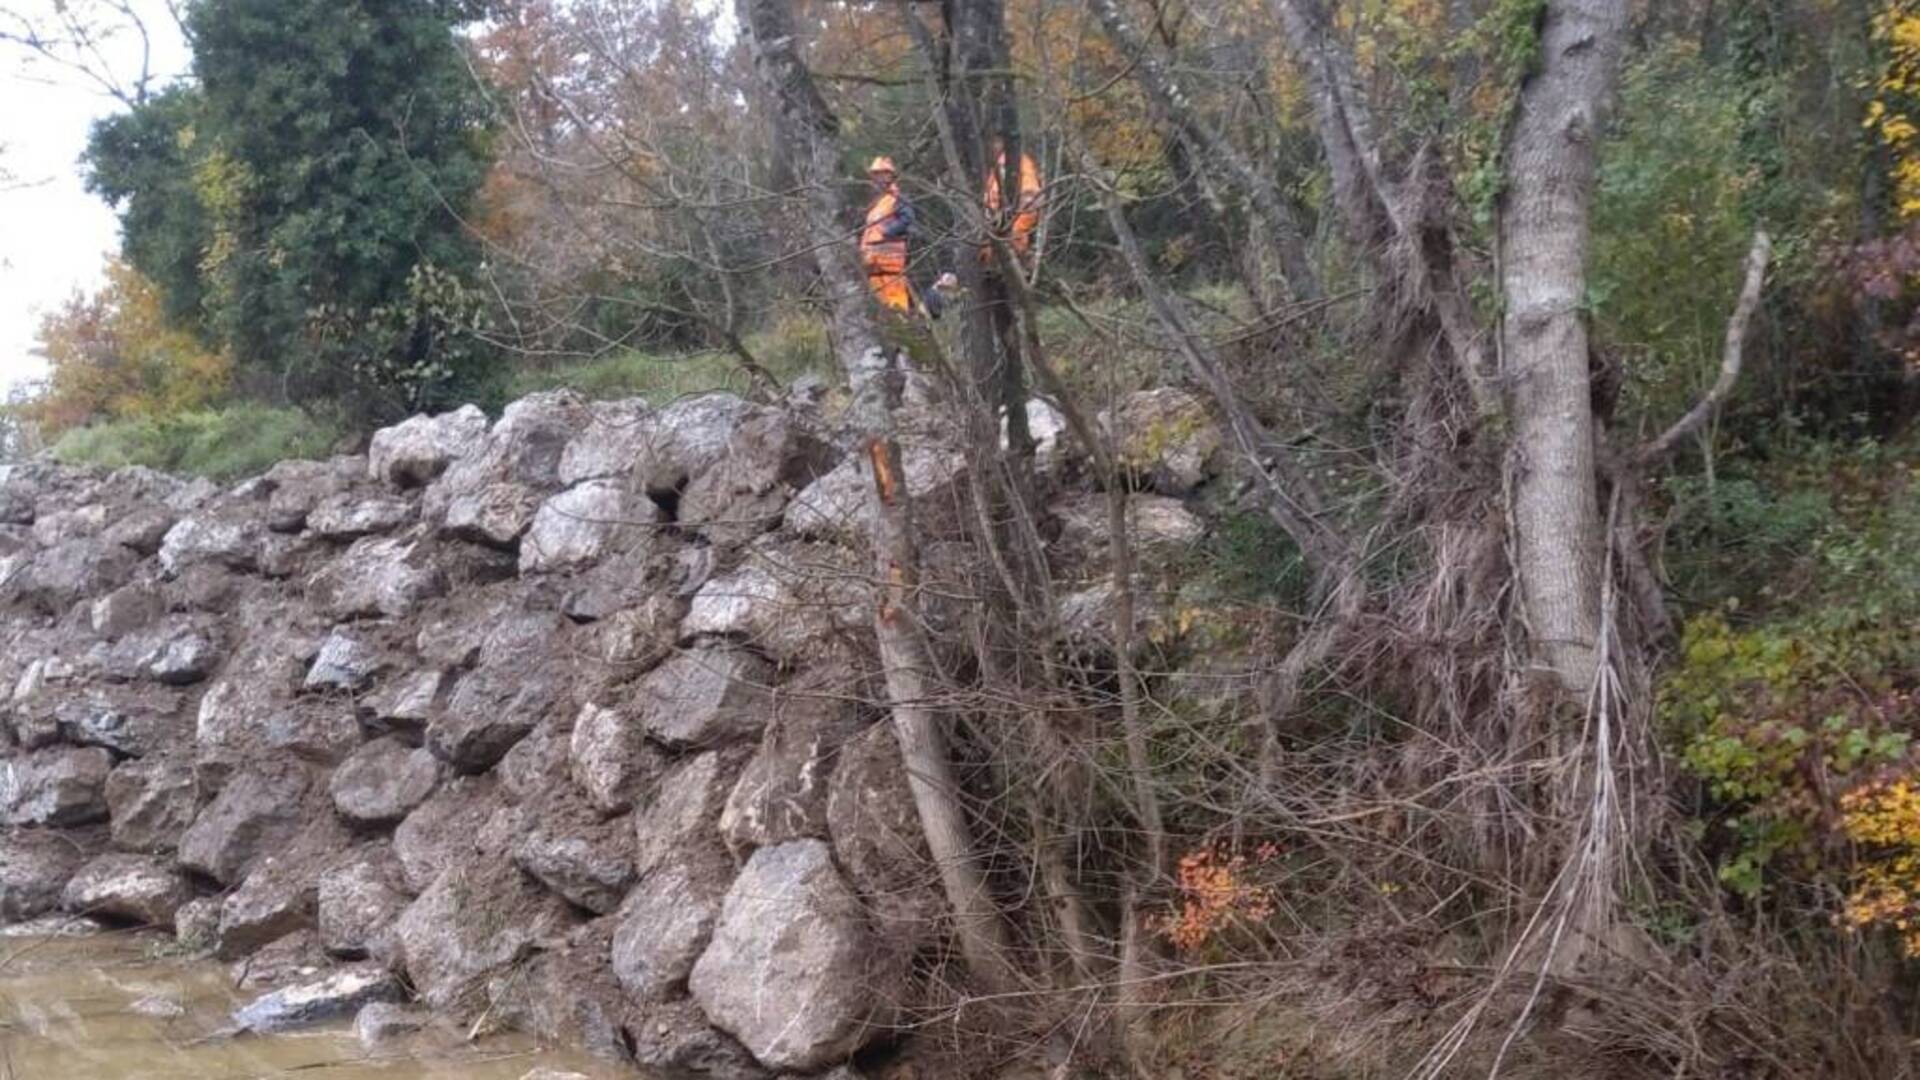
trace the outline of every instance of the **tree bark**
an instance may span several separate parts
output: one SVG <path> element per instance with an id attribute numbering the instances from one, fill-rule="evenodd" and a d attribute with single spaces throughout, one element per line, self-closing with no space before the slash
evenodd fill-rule
<path id="1" fill-rule="evenodd" d="M 795 149 L 791 165 L 806 199 L 804 217 L 824 287 L 829 294 L 838 355 L 854 397 L 848 417 L 858 433 L 874 481 L 870 538 L 876 561 L 873 616 L 894 728 L 918 814 L 955 918 L 956 938 L 971 973 L 992 990 L 1006 990 L 1019 984 L 1006 933 L 977 861 L 941 722 L 935 712 L 931 662 L 911 609 L 916 602 L 917 566 L 910 511 L 886 383 L 891 358 L 876 325 L 871 302 L 835 192 L 838 166 L 838 122 L 818 90 L 799 50 L 790 0 L 735 0 L 739 21 L 748 39 L 756 70 Z"/>
<path id="2" fill-rule="evenodd" d="M 1626 0 L 1548 0 L 1541 29 L 1540 69 L 1522 88 L 1508 144 L 1499 232 L 1500 279 L 1505 308 L 1501 329 L 1503 376 L 1511 425 L 1509 467 L 1515 567 L 1533 666 L 1550 674 L 1566 694 L 1582 701 L 1594 684 L 1599 656 L 1601 559 L 1605 537 L 1598 506 L 1594 423 L 1590 404 L 1587 327 L 1583 311 L 1597 150 L 1617 79 L 1626 14 Z"/>

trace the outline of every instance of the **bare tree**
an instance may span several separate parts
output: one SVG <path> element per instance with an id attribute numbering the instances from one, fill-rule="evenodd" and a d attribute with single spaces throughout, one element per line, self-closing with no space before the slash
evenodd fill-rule
<path id="1" fill-rule="evenodd" d="M 940 717 L 935 713 L 931 663 L 915 617 L 918 558 L 913 539 L 911 511 L 894 428 L 887 374 L 895 358 L 880 332 L 848 232 L 839 224 L 843 209 L 837 193 L 838 121 L 820 94 L 800 50 L 789 0 L 737 0 L 737 9 L 765 93 L 771 99 L 795 151 L 791 164 L 805 201 L 803 216 L 829 300 L 838 356 L 854 396 L 849 415 L 873 478 L 870 539 L 876 560 L 873 615 L 895 732 L 922 825 L 955 917 L 957 937 L 971 973 L 989 987 L 1006 989 L 1020 981 L 1000 917 L 985 882 L 972 842 Z"/>

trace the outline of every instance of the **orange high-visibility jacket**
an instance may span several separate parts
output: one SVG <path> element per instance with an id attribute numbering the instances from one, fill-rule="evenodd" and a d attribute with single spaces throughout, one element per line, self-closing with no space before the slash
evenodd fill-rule
<path id="1" fill-rule="evenodd" d="M 1026 255 L 1038 223 L 1043 185 L 1038 167 L 1031 156 L 1023 152 L 1020 159 L 1019 184 L 1020 199 L 1012 221 L 1011 245 L 1017 254 Z M 985 203 L 990 216 L 997 216 L 1002 208 L 1001 179 L 1006 167 L 1006 157 L 1003 151 L 986 177 L 985 186 Z"/>
<path id="2" fill-rule="evenodd" d="M 889 185 L 870 206 L 867 212 L 860 242 L 863 258 L 869 274 L 898 274 L 904 272 L 907 266 L 908 236 L 912 219 L 910 208 L 899 192 L 897 185 Z"/>

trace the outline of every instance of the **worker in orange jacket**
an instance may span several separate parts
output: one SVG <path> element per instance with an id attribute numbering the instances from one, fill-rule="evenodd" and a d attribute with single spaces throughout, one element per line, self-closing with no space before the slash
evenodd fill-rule
<path id="1" fill-rule="evenodd" d="M 896 169 L 890 157 L 880 155 L 871 162 L 868 173 L 876 194 L 867 211 L 860 239 L 860 249 L 870 288 L 885 308 L 903 313 L 909 312 L 913 306 L 912 292 L 907 277 L 909 238 L 914 222 L 913 209 L 899 189 Z"/>
<path id="2" fill-rule="evenodd" d="M 1009 242 L 1016 255 L 1023 258 L 1028 254 L 1040 219 L 1041 201 L 1044 185 L 1038 168 L 1033 158 L 1023 151 L 1020 157 L 1018 178 L 1019 198 L 1013 213 Z M 1003 139 L 995 139 L 995 160 L 985 179 L 985 204 L 990 221 L 999 224 L 1003 208 L 1001 182 L 1007 168 L 1007 156 Z"/>

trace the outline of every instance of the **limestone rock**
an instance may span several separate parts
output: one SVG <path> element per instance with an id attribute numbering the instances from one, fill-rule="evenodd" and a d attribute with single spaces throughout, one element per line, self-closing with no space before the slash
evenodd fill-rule
<path id="1" fill-rule="evenodd" d="M 717 821 L 741 768 L 741 755 L 736 751 L 710 751 L 692 756 L 674 765 L 663 777 L 651 802 L 633 817 L 636 825 L 635 870 L 644 881 L 658 869 L 678 860 L 731 862 L 718 834 Z"/>
<path id="2" fill-rule="evenodd" d="M 613 973 L 627 993 L 641 999 L 663 999 L 682 986 L 708 943 L 732 876 L 731 869 L 718 861 L 677 858 L 655 868 L 644 881 L 631 890 L 617 916 L 619 924 L 612 941 L 611 960 Z"/>
<path id="3" fill-rule="evenodd" d="M 519 547 L 519 567 L 522 574 L 570 570 L 594 563 L 616 552 L 645 551 L 653 542 L 656 524 L 660 519 L 659 509 L 651 499 L 631 492 L 622 481 L 592 479 L 548 498 L 540 507 Z"/>
<path id="4" fill-rule="evenodd" d="M 565 921 L 564 903 L 502 858 L 475 858 L 445 869 L 401 915 L 392 929 L 398 960 L 424 1002 L 438 1010 L 452 1007 L 481 993 L 487 977 L 522 958 L 542 940 L 554 934 Z"/>
<path id="5" fill-rule="evenodd" d="M 721 745 L 757 738 L 771 715 L 772 666 L 747 650 L 728 647 L 697 648 L 676 655 L 651 672 L 636 687 L 634 695 L 642 725 L 653 738 L 671 747 L 700 747 Z"/>
<path id="6" fill-rule="evenodd" d="M 232 1021 L 242 1030 L 265 1033 L 293 1030 L 353 1015 L 364 1006 L 377 1001 L 393 1001 L 402 997 L 402 988 L 391 972 L 376 964 L 363 964 L 337 971 L 318 979 L 279 989 L 258 998 L 236 1012 Z"/>
<path id="7" fill-rule="evenodd" d="M 773 718 L 731 794 L 718 823 L 721 833 L 736 854 L 794 839 L 827 837 L 828 782 L 839 747 L 861 732 L 864 725 L 854 702 L 859 691 L 857 675 L 849 668 L 814 669 L 783 685 L 774 695 Z"/>
<path id="8" fill-rule="evenodd" d="M 106 818 L 108 811 L 104 788 L 113 762 L 110 754 L 102 748 L 66 748 L 39 750 L 0 762 L 0 820 L 9 825 L 74 826 Z"/>
<path id="9" fill-rule="evenodd" d="M 784 663 L 799 662 L 830 648 L 836 640 L 861 641 L 871 633 L 866 581 L 870 573 L 857 566 L 851 552 L 828 545 L 771 540 L 753 547 L 739 566 L 706 582 L 694 596 L 682 628 L 683 635 L 721 637 L 745 642 Z"/>
<path id="10" fill-rule="evenodd" d="M 86 852 L 72 837 L 64 833 L 37 829 L 9 829 L 0 833 L 0 922 L 13 923 L 34 919 L 57 909 L 67 883 L 86 860 Z"/>
<path id="11" fill-rule="evenodd" d="M 903 962 L 877 947 L 856 897 L 840 879 L 826 843 L 804 840 L 756 850 L 728 893 L 711 942 L 694 967 L 689 980 L 691 994 L 715 1025 L 737 1037 L 761 1063 L 771 1068 L 810 1072 L 847 1059 L 887 1020 L 904 983 Z"/>
<path id="12" fill-rule="evenodd" d="M 591 403 L 589 424 L 566 443 L 558 470 L 558 481 L 569 486 L 590 480 L 623 476 L 633 469 L 636 462 L 656 453 L 656 445 L 662 437 L 652 420 L 653 413 L 645 401 L 637 398 Z"/>
<path id="13" fill-rule="evenodd" d="M 377 941 L 412 899 L 404 889 L 404 873 L 391 847 L 383 844 L 357 851 L 320 875 L 316 889 L 318 931 L 323 945 L 329 953 L 342 956 L 363 956 L 372 952 Z"/>
<path id="14" fill-rule="evenodd" d="M 261 857 L 282 849 L 297 836 L 312 808 L 313 777 L 307 765 L 281 758 L 270 758 L 240 767 L 228 780 L 216 798 L 200 814 L 178 843 L 180 864 L 228 885 L 238 884 Z"/>
<path id="15" fill-rule="evenodd" d="M 422 487 L 438 478 L 453 461 L 477 453 L 487 435 L 487 417 L 477 406 L 467 405 L 458 410 L 433 416 L 417 415 L 395 426 L 379 430 L 372 436 L 368 453 L 368 472 L 372 478 L 403 488 Z"/>
<path id="16" fill-rule="evenodd" d="M 389 496 L 358 497 L 348 493 L 340 493 L 321 501 L 307 517 L 306 526 L 316 535 L 326 540 L 347 541 L 374 534 L 391 532 L 410 523 L 414 516 L 414 505 L 406 500 Z"/>
<path id="17" fill-rule="evenodd" d="M 166 860 L 158 857 L 116 853 L 99 856 L 82 867 L 66 885 L 61 905 L 69 912 L 132 920 L 147 925 L 171 928 L 178 909 L 193 897 L 189 884 Z"/>
<path id="18" fill-rule="evenodd" d="M 943 916 L 946 907 L 939 888 L 937 867 L 925 842 L 922 827 L 902 765 L 898 743 L 889 724 L 876 724 L 841 748 L 830 782 L 827 819 L 836 859 L 867 904 L 875 920 L 889 940 L 917 940 L 925 937 Z"/>
<path id="19" fill-rule="evenodd" d="M 429 1014 L 424 1010 L 391 1002 L 376 1001 L 362 1006 L 355 1015 L 353 1027 L 355 1035 L 362 1048 L 370 1052 L 381 1052 L 392 1042 L 423 1030 L 427 1025 Z"/>
<path id="20" fill-rule="evenodd" d="M 871 463 L 864 454 L 855 454 L 796 493 L 784 516 L 787 528 L 796 535 L 846 544 L 864 544 L 869 534 L 874 486 Z M 909 445 L 902 447 L 902 468 L 919 536 L 928 540 L 959 535 L 971 512 L 966 489 L 966 460 L 959 450 L 934 445 Z"/>
<path id="21" fill-rule="evenodd" d="M 191 762 L 178 755 L 156 755 L 121 763 L 108 775 L 104 793 L 110 813 L 111 836 L 115 846 L 131 852 L 162 853 L 173 851 L 181 835 L 192 825 L 199 808 L 199 789 Z"/>
<path id="22" fill-rule="evenodd" d="M 602 822 L 586 814 L 557 812 L 551 806 L 532 815 L 527 827 L 512 848 L 513 863 L 573 904 L 600 915 L 615 910 L 634 881 L 631 853 L 632 823 L 625 817 Z"/>
<path id="23" fill-rule="evenodd" d="M 382 658 L 378 648 L 357 631 L 343 626 L 336 626 L 321 646 L 306 675 L 304 687 L 309 690 L 333 690 L 351 693 L 367 688 L 382 666 Z"/>
<path id="24" fill-rule="evenodd" d="M 1165 387 L 1134 392 L 1098 419 L 1114 441 L 1118 461 L 1160 494 L 1177 497 L 1187 495 L 1218 471 L 1222 454 L 1221 434 L 1200 399 L 1178 388 Z"/>
<path id="25" fill-rule="evenodd" d="M 427 540 L 412 536 L 367 537 L 353 543 L 345 553 L 314 575 L 308 586 L 324 614 L 337 620 L 373 617 L 404 618 L 414 613 L 423 603 L 447 593 L 449 583 Z"/>
<path id="26" fill-rule="evenodd" d="M 587 704 L 575 720 L 568 747 L 571 777 L 595 808 L 606 814 L 620 813 L 632 807 L 645 787 L 658 777 L 661 767 L 658 753 L 649 746 L 638 720 L 620 710 Z"/>
<path id="27" fill-rule="evenodd" d="M 320 866 L 315 865 L 311 853 L 301 852 L 284 855 L 270 854 L 261 859 L 238 888 L 224 898 L 217 934 L 217 955 L 223 959 L 235 959 L 294 932 L 313 926 Z"/>
<path id="28" fill-rule="evenodd" d="M 388 736 L 362 745 L 335 770 L 329 783 L 329 794 L 339 815 L 355 825 L 376 826 L 398 822 L 430 796 L 439 782 L 440 766 L 430 752 Z"/>
<path id="29" fill-rule="evenodd" d="M 740 419 L 719 459 L 694 476 L 680 499 L 678 519 L 684 528 L 697 529 L 717 546 L 738 546 L 778 525 L 790 496 L 832 467 L 835 452 L 784 412 L 758 408 Z"/>
<path id="30" fill-rule="evenodd" d="M 162 569 L 170 576 L 176 576 L 192 564 L 209 563 L 231 570 L 244 572 L 256 570 L 262 544 L 262 529 L 257 521 L 237 514 L 202 513 L 184 518 L 167 532 L 158 554 Z"/>
<path id="31" fill-rule="evenodd" d="M 451 780 L 406 818 L 394 833 L 393 848 L 400 862 L 407 889 L 417 893 L 423 891 L 444 871 L 471 858 L 475 850 L 476 839 L 501 802 L 493 777 L 470 777 Z"/>

